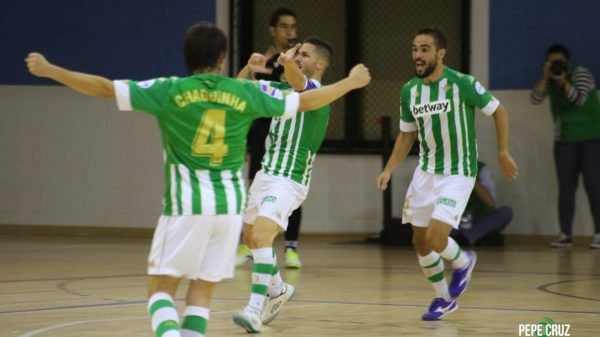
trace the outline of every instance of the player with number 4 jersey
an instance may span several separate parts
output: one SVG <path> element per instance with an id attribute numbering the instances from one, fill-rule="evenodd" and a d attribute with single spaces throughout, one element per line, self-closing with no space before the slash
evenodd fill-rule
<path id="1" fill-rule="evenodd" d="M 141 82 L 115 82 L 119 107 L 123 110 L 136 110 L 145 111 L 155 116 L 161 128 L 166 161 L 165 166 L 165 190 L 163 215 L 218 214 L 240 214 L 244 206 L 245 190 L 241 172 L 246 148 L 246 136 L 252 121 L 258 117 L 276 117 L 287 119 L 294 115 L 298 105 L 298 96 L 294 93 L 287 93 L 272 86 L 267 82 L 238 81 L 213 74 L 201 74 L 183 78 L 159 79 Z"/>

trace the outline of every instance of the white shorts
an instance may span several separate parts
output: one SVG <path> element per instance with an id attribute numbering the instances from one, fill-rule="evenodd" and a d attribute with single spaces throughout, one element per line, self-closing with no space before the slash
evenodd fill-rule
<path id="1" fill-rule="evenodd" d="M 309 188 L 290 179 L 271 175 L 264 173 L 262 170 L 257 173 L 248 193 L 248 205 L 244 212 L 243 217 L 244 223 L 253 224 L 258 216 L 266 217 L 276 222 L 283 230 L 287 230 L 288 218 L 294 210 L 298 208 L 306 198 Z"/>
<path id="2" fill-rule="evenodd" d="M 463 213 L 475 184 L 475 177 L 469 177 L 458 175 L 437 175 L 425 172 L 418 167 L 414 174 L 406 195 L 402 219 L 402 223 L 409 223 L 418 227 L 427 227 L 432 218 L 448 224 L 457 229 Z"/>
<path id="3" fill-rule="evenodd" d="M 148 261 L 148 275 L 165 275 L 190 279 L 198 279 L 211 282 L 218 282 L 226 278 L 234 278 L 236 253 L 242 226 L 242 215 L 203 215 L 169 216 L 162 215 L 159 219 L 154 235 Z"/>

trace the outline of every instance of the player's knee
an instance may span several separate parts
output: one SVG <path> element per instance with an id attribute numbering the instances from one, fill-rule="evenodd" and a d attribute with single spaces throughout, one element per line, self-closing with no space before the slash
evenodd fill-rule
<path id="1" fill-rule="evenodd" d="M 254 249 L 268 247 L 272 246 L 272 241 L 268 239 L 268 236 L 264 233 L 260 231 L 254 231 L 249 235 L 248 242 L 249 240 L 248 246 Z"/>
<path id="2" fill-rule="evenodd" d="M 151 276 L 148 282 L 148 289 L 149 297 L 156 293 L 161 292 L 167 293 L 171 295 L 171 296 L 175 296 L 176 291 L 179 284 L 180 280 L 179 278 L 170 277 L 166 276 Z"/>
<path id="3" fill-rule="evenodd" d="M 431 235 L 427 240 L 429 245 L 431 249 L 439 253 L 443 251 L 446 247 L 448 243 L 448 237 L 440 236 L 435 236 Z"/>
<path id="4" fill-rule="evenodd" d="M 272 247 L 273 242 L 279 231 L 277 224 L 272 225 L 271 223 L 265 224 L 257 222 L 249 236 L 250 244 L 249 246 L 252 248 L 257 248 Z"/>
<path id="5" fill-rule="evenodd" d="M 252 241 L 251 236 L 252 238 L 252 230 L 244 230 L 242 237 L 242 243 L 251 248 L 252 248 Z"/>

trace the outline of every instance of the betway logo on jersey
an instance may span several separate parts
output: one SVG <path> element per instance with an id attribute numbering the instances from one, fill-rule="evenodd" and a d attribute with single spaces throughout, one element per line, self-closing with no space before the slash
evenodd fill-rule
<path id="1" fill-rule="evenodd" d="M 446 113 L 450 111 L 450 100 L 445 100 L 443 101 L 438 101 L 426 103 L 418 104 L 414 104 L 412 111 L 413 116 L 418 117 L 443 113 Z"/>

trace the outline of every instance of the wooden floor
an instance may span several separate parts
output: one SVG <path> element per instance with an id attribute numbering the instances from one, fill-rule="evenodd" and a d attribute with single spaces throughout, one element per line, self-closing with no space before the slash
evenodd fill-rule
<path id="1" fill-rule="evenodd" d="M 519 336 L 519 324 L 536 324 L 548 317 L 557 323 L 570 325 L 570 336 L 600 336 L 600 250 L 589 250 L 586 246 L 563 250 L 551 250 L 544 244 L 533 246 L 517 245 L 500 248 L 477 249 L 479 259 L 470 288 L 459 300 L 460 309 L 439 322 L 424 322 L 419 319 L 434 295 L 418 267 L 415 253 L 407 247 L 382 247 L 378 245 L 333 238 L 303 238 L 299 250 L 306 267 L 297 271 L 284 271 L 284 278 L 297 286 L 297 295 L 284 309 L 279 317 L 263 330 L 260 336 L 445 336 Z M 0 235 L 0 337 L 24 337 L 153 336 L 146 313 L 145 265 L 149 239 L 62 237 L 29 237 Z M 212 337 L 249 335 L 232 323 L 231 314 L 246 304 L 250 281 L 248 265 L 239 269 L 236 278 L 219 285 L 214 301 L 207 336 Z M 181 310 L 182 290 L 176 302 Z"/>

